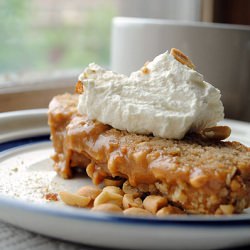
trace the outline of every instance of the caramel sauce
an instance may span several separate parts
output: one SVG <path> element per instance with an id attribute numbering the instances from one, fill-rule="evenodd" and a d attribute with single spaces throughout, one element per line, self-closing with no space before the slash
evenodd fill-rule
<path id="1" fill-rule="evenodd" d="M 213 180 L 208 183 L 212 189 L 220 189 L 225 182 L 226 176 L 232 171 L 232 167 L 228 167 L 229 163 L 211 160 L 212 154 L 206 155 L 208 150 L 214 150 L 214 145 L 210 142 L 199 141 L 199 138 L 194 138 L 182 140 L 168 140 L 146 136 L 133 134 L 122 131 L 116 130 L 109 126 L 96 121 L 89 120 L 86 116 L 77 114 L 76 109 L 76 98 L 70 95 L 65 99 L 70 99 L 63 106 L 60 100 L 54 99 L 50 105 L 49 121 L 54 147 L 59 156 L 54 159 L 56 163 L 56 168 L 60 170 L 63 176 L 71 176 L 70 167 L 78 164 L 81 167 L 86 167 L 90 161 L 94 161 L 95 168 L 107 173 L 108 176 L 119 176 L 127 178 L 131 184 L 135 186 L 141 183 L 146 184 L 151 184 L 157 181 L 161 181 L 170 183 L 179 180 L 188 183 L 191 176 L 198 175 L 205 175 Z M 228 158 L 231 151 L 221 143 L 216 143 L 216 147 L 225 147 L 224 153 Z M 188 151 L 192 143 L 192 152 Z M 101 182 L 101 178 L 97 179 Z M 215 171 L 218 174 L 214 175 Z"/>
<path id="2" fill-rule="evenodd" d="M 55 152 L 53 159 L 55 163 L 55 169 L 63 178 L 70 178 L 72 175 L 72 167 L 78 167 L 87 168 L 87 173 L 95 184 L 100 184 L 106 177 L 121 177 L 128 180 L 132 186 L 147 185 L 158 183 L 164 183 L 166 190 L 161 190 L 161 192 L 167 194 L 173 201 L 180 202 L 188 209 L 195 210 L 192 199 L 192 195 L 184 192 L 193 192 L 200 199 L 199 204 L 205 204 L 208 196 L 214 204 L 207 205 L 212 212 L 219 203 L 227 202 L 230 182 L 236 175 L 240 182 L 250 183 L 249 177 L 250 175 L 250 150 L 242 145 L 228 142 L 219 142 L 205 141 L 197 135 L 190 135 L 182 140 L 170 140 L 134 134 L 114 129 L 108 125 L 103 124 L 97 121 L 89 120 L 86 116 L 78 114 L 76 108 L 77 98 L 73 95 L 66 95 L 55 97 L 50 104 L 49 111 L 49 123 L 51 130 L 51 136 Z M 247 197 L 250 201 L 249 192 L 249 185 L 237 193 L 238 197 Z M 202 205 L 199 209 L 200 213 L 207 210 Z M 231 198 L 233 203 L 235 198 Z M 244 175 L 242 178 L 240 174 Z"/>

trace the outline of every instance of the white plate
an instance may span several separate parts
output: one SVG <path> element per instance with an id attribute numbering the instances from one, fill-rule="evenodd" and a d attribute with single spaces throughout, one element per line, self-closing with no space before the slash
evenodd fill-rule
<path id="1" fill-rule="evenodd" d="M 50 156 L 53 151 L 49 139 L 47 121 L 47 110 L 33 110 L 5 113 L 0 114 L 0 161 L 0 219 L 11 224 L 45 235 L 75 242 L 99 246 L 122 248 L 145 249 L 212 249 L 250 244 L 250 211 L 240 215 L 214 217 L 216 216 L 175 216 L 164 219 L 152 218 L 141 218 L 117 216 L 102 213 L 92 212 L 86 209 L 80 209 L 66 206 L 59 202 L 47 202 L 43 197 L 45 193 L 58 191 L 63 189 L 75 191 L 78 187 L 90 182 L 89 178 L 75 178 L 71 180 L 63 180 L 57 176 L 53 170 L 52 163 Z M 250 123 L 226 120 L 222 123 L 229 125 L 233 131 L 231 139 L 238 140 L 250 146 Z"/>

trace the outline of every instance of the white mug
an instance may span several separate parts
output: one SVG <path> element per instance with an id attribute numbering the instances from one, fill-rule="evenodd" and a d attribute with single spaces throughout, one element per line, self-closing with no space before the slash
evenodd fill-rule
<path id="1" fill-rule="evenodd" d="M 183 51 L 193 62 L 196 66 L 196 70 L 204 75 L 204 79 L 212 84 L 221 90 L 222 98 L 225 109 L 226 118 L 231 118 L 250 121 L 250 27 L 241 25 L 218 24 L 212 23 L 193 22 L 153 19 L 117 17 L 113 19 L 111 52 L 111 66 L 112 70 L 129 75 L 133 71 L 137 70 L 147 61 L 149 61 L 159 54 L 174 47 Z"/>

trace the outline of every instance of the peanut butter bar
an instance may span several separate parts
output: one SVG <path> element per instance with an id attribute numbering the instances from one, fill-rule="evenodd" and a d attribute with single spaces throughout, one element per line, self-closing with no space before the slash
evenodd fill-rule
<path id="1" fill-rule="evenodd" d="M 180 209 L 186 213 L 199 214 L 224 214 L 239 213 L 250 206 L 250 149 L 237 142 L 226 142 L 205 138 L 197 134 L 189 134 L 183 140 L 163 139 L 151 136 L 138 135 L 118 130 L 97 121 L 89 120 L 87 116 L 77 113 L 77 106 L 78 96 L 65 94 L 54 98 L 49 105 L 49 123 L 51 131 L 51 137 L 55 152 L 53 157 L 55 170 L 64 178 L 71 178 L 75 167 L 85 169 L 88 175 L 96 185 L 107 179 L 121 180 L 126 181 L 131 188 L 136 188 L 140 193 L 147 194 L 160 195 L 167 198 L 170 204 Z"/>

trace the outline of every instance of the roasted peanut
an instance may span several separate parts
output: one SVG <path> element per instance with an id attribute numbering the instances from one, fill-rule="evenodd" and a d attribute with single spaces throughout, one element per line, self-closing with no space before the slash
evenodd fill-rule
<path id="1" fill-rule="evenodd" d="M 94 201 L 94 207 L 101 204 L 108 203 L 116 204 L 117 206 L 122 207 L 122 199 L 123 199 L 122 195 L 116 193 L 112 193 L 107 191 L 102 191 L 96 198 Z"/>
<path id="2" fill-rule="evenodd" d="M 95 166 L 94 162 L 92 162 L 88 164 L 86 168 L 86 172 L 89 177 L 92 178 L 95 171 Z"/>
<path id="3" fill-rule="evenodd" d="M 201 134 L 204 138 L 214 140 L 223 140 L 229 137 L 231 133 L 231 131 L 230 127 L 226 126 L 214 126 L 216 127 L 206 128 L 202 131 L 201 130 Z"/>
<path id="4" fill-rule="evenodd" d="M 124 181 L 123 179 L 115 179 L 105 178 L 103 182 L 105 186 L 115 186 L 119 187 L 122 186 L 122 185 Z"/>
<path id="5" fill-rule="evenodd" d="M 91 199 L 91 198 L 70 193 L 65 191 L 61 191 L 60 193 L 59 191 L 59 195 L 61 199 L 65 204 L 73 206 L 81 207 L 85 207 L 90 203 Z"/>
<path id="6" fill-rule="evenodd" d="M 126 209 L 131 207 L 135 207 L 142 208 L 142 202 L 141 198 L 137 197 L 136 199 L 133 194 L 125 194 L 123 197 L 123 208 Z"/>
<path id="7" fill-rule="evenodd" d="M 143 205 L 145 209 L 154 214 L 162 207 L 167 205 L 167 198 L 161 196 L 155 195 L 150 195 L 146 197 L 143 202 Z"/>
<path id="8" fill-rule="evenodd" d="M 142 216 L 148 216 L 153 215 L 150 212 L 142 208 L 130 207 L 132 208 L 128 208 L 123 211 L 124 214 L 127 215 Z"/>
<path id="9" fill-rule="evenodd" d="M 101 189 L 95 186 L 85 186 L 81 187 L 80 189 L 78 189 L 77 193 L 78 195 L 88 197 L 92 199 L 93 200 L 101 193 Z"/>
<path id="10" fill-rule="evenodd" d="M 169 206 L 161 208 L 156 214 L 156 216 L 160 217 L 164 217 L 172 214 L 185 214 L 182 210 L 176 207 L 172 206 L 169 205 Z"/>
<path id="11" fill-rule="evenodd" d="M 106 191 L 111 193 L 115 193 L 121 195 L 125 194 L 124 193 L 119 187 L 113 186 L 107 186 L 103 188 L 103 191 Z"/>
<path id="12" fill-rule="evenodd" d="M 184 65 L 188 66 L 189 68 L 194 69 L 195 67 L 195 66 L 189 58 L 181 51 L 175 48 L 172 48 L 170 52 L 170 54 L 174 56 L 175 59 Z"/>
<path id="13" fill-rule="evenodd" d="M 122 189 L 125 194 L 132 194 L 136 196 L 139 196 L 140 194 L 139 190 L 136 188 L 131 186 L 128 181 L 125 181 L 123 184 L 123 185 Z"/>
<path id="14" fill-rule="evenodd" d="M 103 212 L 116 213 L 122 212 L 122 209 L 118 206 L 114 204 L 110 203 L 104 203 L 106 204 L 101 204 L 96 206 L 91 209 L 93 211 L 99 211 Z"/>
<path id="15" fill-rule="evenodd" d="M 220 205 L 219 209 L 220 207 L 220 209 L 224 215 L 228 215 L 233 214 L 234 210 L 234 206 L 232 205 Z"/>

